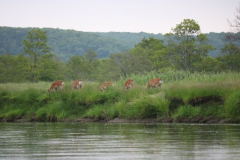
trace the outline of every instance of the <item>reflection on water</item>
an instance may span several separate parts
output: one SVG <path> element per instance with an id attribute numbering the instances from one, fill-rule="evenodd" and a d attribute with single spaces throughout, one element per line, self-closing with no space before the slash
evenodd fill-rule
<path id="1" fill-rule="evenodd" d="M 0 123 L 0 159 L 238 159 L 240 156 L 240 125 L 210 125 L 188 124 L 123 124 L 101 123 L 23 123 Z"/>

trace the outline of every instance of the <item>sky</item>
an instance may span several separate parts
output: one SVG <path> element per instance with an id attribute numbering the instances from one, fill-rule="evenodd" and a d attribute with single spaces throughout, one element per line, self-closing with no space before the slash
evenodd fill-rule
<path id="1" fill-rule="evenodd" d="M 135 32 L 133 33 L 144 32 L 157 34 L 160 33 L 164 34 L 168 33 L 185 19 L 193 19 L 199 24 L 202 33 L 217 32 L 215 33 L 231 31 L 227 20 L 234 21 L 236 13 L 236 8 L 239 8 L 240 0 L 0 0 L 0 26 L 15 27 L 19 27 L 23 28 L 28 27 L 51 28 L 67 29 L 88 32 Z"/>

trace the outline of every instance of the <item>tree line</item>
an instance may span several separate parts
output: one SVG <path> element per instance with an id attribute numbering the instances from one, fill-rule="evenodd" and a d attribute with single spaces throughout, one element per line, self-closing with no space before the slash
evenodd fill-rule
<path id="1" fill-rule="evenodd" d="M 46 31 L 48 39 L 47 44 L 51 49 L 51 53 L 52 53 L 59 57 L 64 61 L 68 61 L 71 56 L 76 55 L 84 55 L 87 51 L 90 48 L 97 52 L 97 58 L 109 58 L 111 54 L 127 51 L 132 48 L 141 41 L 143 37 L 148 38 L 152 37 L 166 41 L 166 37 L 162 34 L 154 34 L 142 32 L 138 33 L 122 32 L 85 32 L 70 30 L 53 29 L 49 28 L 43 28 L 42 31 Z M 38 28 L 18 28 L 4 27 L 0 27 L 0 55 L 8 52 L 14 55 L 16 55 L 23 52 L 23 47 L 22 40 L 26 37 L 27 33 L 33 29 L 40 29 Z M 208 54 L 215 57 L 221 54 L 221 49 L 225 43 L 222 39 L 226 33 L 216 33 L 213 32 L 206 34 L 206 35 L 209 40 L 209 44 L 213 45 L 217 49 L 210 52 Z"/>
<path id="2" fill-rule="evenodd" d="M 115 81 L 122 77 L 127 77 L 132 74 L 145 74 L 151 72 L 163 72 L 167 70 L 187 70 L 193 72 L 210 72 L 233 71 L 240 72 L 240 56 L 238 33 L 230 33 L 225 35 L 225 39 L 226 43 L 221 50 L 222 54 L 216 57 L 211 57 L 208 53 L 216 49 L 214 46 L 209 44 L 209 40 L 206 35 L 201 33 L 200 27 L 198 23 L 191 19 L 184 19 L 181 23 L 176 25 L 171 32 L 164 35 L 164 40 L 152 37 L 147 38 L 145 37 L 133 47 L 127 51 L 111 54 L 109 58 L 98 59 L 98 54 L 94 49 L 90 48 L 82 55 L 73 55 L 66 61 L 64 61 L 54 54 L 52 53 L 48 43 L 47 31 L 39 29 L 33 29 L 28 31 L 27 35 L 22 41 L 23 53 L 15 55 L 13 55 L 8 52 L 0 56 L 0 74 L 1 72 L 0 82 L 4 83 L 9 82 L 21 82 L 54 81 L 58 79 L 67 80 L 81 79 L 91 81 L 103 81 L 110 80 Z"/>

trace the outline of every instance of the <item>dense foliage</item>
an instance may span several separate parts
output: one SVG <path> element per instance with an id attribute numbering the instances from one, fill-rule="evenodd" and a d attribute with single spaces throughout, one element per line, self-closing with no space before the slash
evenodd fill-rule
<path id="1" fill-rule="evenodd" d="M 132 48 L 141 41 L 144 37 L 147 39 L 153 37 L 158 39 L 165 40 L 164 36 L 161 34 L 153 34 L 141 32 L 140 33 L 118 32 L 85 32 L 70 30 L 53 29 L 49 28 L 43 28 L 42 31 L 46 31 L 48 39 L 47 45 L 51 48 L 51 52 L 59 57 L 64 61 L 68 61 L 71 56 L 76 55 L 82 55 L 82 57 L 89 48 L 96 51 L 99 58 L 109 58 L 110 54 L 120 53 L 128 50 Z M 0 55 L 5 54 L 8 52 L 12 55 L 16 55 L 23 52 L 23 46 L 22 41 L 32 29 L 38 29 L 36 28 L 18 28 L 4 27 L 0 27 Z M 217 48 L 215 50 L 207 53 L 213 57 L 220 55 L 221 49 L 225 43 L 222 39 L 226 33 L 209 33 L 205 34 L 209 40 L 209 44 Z"/>
<path id="2" fill-rule="evenodd" d="M 138 74 L 143 75 L 149 73 L 163 73 L 167 71 L 176 71 L 180 70 L 193 72 L 205 72 L 216 73 L 224 71 L 233 71 L 240 72 L 239 62 L 240 58 L 240 50 L 236 43 L 225 41 L 226 43 L 221 49 L 222 54 L 216 57 L 212 57 L 207 54 L 216 48 L 210 42 L 206 35 L 201 33 L 199 24 L 191 19 L 185 19 L 173 29 L 172 27 L 172 32 L 165 34 L 163 39 L 152 37 L 146 38 L 144 33 L 135 34 L 135 37 L 144 36 L 141 41 L 137 43 L 131 48 L 125 47 L 126 51 L 112 54 L 107 58 L 99 59 L 99 51 L 95 42 L 97 41 L 102 43 L 102 46 L 109 45 L 107 41 L 103 43 L 103 39 L 111 41 L 117 47 L 124 46 L 116 43 L 123 44 L 124 40 L 121 33 L 86 33 L 74 31 L 67 31 L 55 29 L 33 29 L 28 31 L 27 29 L 13 29 L 5 27 L 1 27 L 2 32 L 12 30 L 14 32 L 8 36 L 4 33 L 3 46 L 9 43 L 9 50 L 13 49 L 12 52 L 6 52 L 0 56 L 0 74 L 1 72 L 0 82 L 24 82 L 29 81 L 33 82 L 42 81 L 54 81 L 58 79 L 65 81 L 71 81 L 75 79 L 81 79 L 85 81 L 116 81 L 123 77 L 129 77 L 133 74 Z M 55 44 L 62 47 L 61 51 L 65 50 L 67 54 L 72 52 L 69 50 L 75 50 L 70 45 L 74 45 L 78 40 L 79 44 L 86 44 L 85 48 L 78 54 L 71 55 L 67 61 L 63 61 L 58 54 L 54 54 L 55 49 L 51 48 L 54 38 Z M 23 32 L 27 32 L 16 55 L 12 45 L 17 42 L 5 40 L 9 37 L 18 36 L 17 32 Z M 69 42 L 69 44 L 63 44 L 63 42 Z M 130 39 L 126 42 L 135 41 Z M 124 34 L 127 36 L 133 33 Z M 16 40 L 21 38 L 15 37 Z M 0 49 L 2 52 L 5 49 Z M 225 36 L 229 36 L 227 33 Z M 23 49 L 20 53 L 21 48 Z"/>
<path id="3" fill-rule="evenodd" d="M 71 56 L 76 55 L 82 55 L 82 57 L 89 48 L 96 51 L 99 58 L 108 58 L 110 54 L 126 51 L 133 47 L 136 43 L 140 42 L 143 37 L 148 37 L 153 36 L 158 38 L 162 38 L 164 36 L 161 34 L 156 35 L 147 33 L 126 33 L 128 32 L 121 33 L 115 32 L 103 33 L 85 32 L 70 30 L 53 29 L 49 28 L 44 28 L 41 30 L 47 32 L 48 41 L 47 45 L 51 47 L 51 52 L 61 58 L 62 60 L 67 61 Z M 18 28 L 4 27 L 0 27 L 0 55 L 8 52 L 12 54 L 12 55 L 16 55 L 23 52 L 23 48 L 22 41 L 32 29 L 38 29 L 36 28 Z"/>
<path id="4" fill-rule="evenodd" d="M 177 39 L 174 43 L 172 36 L 175 34 L 170 33 L 166 35 L 169 39 L 167 44 L 162 40 L 152 37 L 148 39 L 144 37 L 135 47 L 126 51 L 110 55 L 110 58 L 104 59 L 97 59 L 97 51 L 90 49 L 87 50 L 84 55 L 77 55 L 71 56 L 67 62 L 61 60 L 58 56 L 51 54 L 49 48 L 46 44 L 46 32 L 38 29 L 29 31 L 28 34 L 37 33 L 44 38 L 44 41 L 35 41 L 27 36 L 23 41 L 23 46 L 24 50 L 23 54 L 12 55 L 8 52 L 0 56 L 0 74 L 1 72 L 0 82 L 11 82 L 42 81 L 54 81 L 58 79 L 61 79 L 65 81 L 77 79 L 92 81 L 99 81 L 118 80 L 122 77 L 128 77 L 134 74 L 138 74 L 142 75 L 151 72 L 159 72 L 159 73 L 171 70 L 184 70 L 194 72 L 210 72 L 214 73 L 224 71 L 239 71 L 240 69 L 238 61 L 239 57 L 238 48 L 234 48 L 229 44 L 223 48 L 223 53 L 227 52 L 229 54 L 224 54 L 215 58 L 211 57 L 207 55 L 208 51 L 214 47 L 210 45 L 209 46 L 207 37 L 202 34 L 196 36 L 189 35 L 190 41 L 186 42 L 184 36 L 175 35 Z M 32 47 L 29 51 L 29 46 Z M 36 50 L 39 52 L 32 52 Z M 185 50 L 181 50 L 182 47 Z M 42 48 L 44 46 L 47 48 Z"/>

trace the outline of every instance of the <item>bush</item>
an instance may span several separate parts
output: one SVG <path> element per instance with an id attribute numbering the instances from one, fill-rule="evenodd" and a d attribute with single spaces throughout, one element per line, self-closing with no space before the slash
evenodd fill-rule
<path id="1" fill-rule="evenodd" d="M 48 105 L 47 117 L 48 117 L 50 121 L 53 121 L 54 119 L 58 119 L 65 118 L 66 117 L 66 113 L 63 107 L 64 107 L 63 104 L 63 102 L 61 101 L 57 101 L 55 102 L 54 102 Z"/>
<path id="2" fill-rule="evenodd" d="M 233 93 L 229 96 L 228 96 L 225 102 L 225 108 L 227 116 L 227 117 L 231 118 L 235 120 L 240 120 L 240 91 L 238 91 Z"/>
<path id="3" fill-rule="evenodd" d="M 47 108 L 45 107 L 38 109 L 36 113 L 36 119 L 40 121 L 46 121 L 47 117 Z"/>
<path id="4" fill-rule="evenodd" d="M 177 110 L 177 111 L 173 116 L 174 118 L 181 117 L 187 117 L 189 118 L 194 117 L 198 115 L 200 115 L 201 110 L 200 107 L 193 107 L 189 105 L 185 106 L 180 106 Z"/>
<path id="5" fill-rule="evenodd" d="M 101 105 L 95 105 L 93 106 L 88 110 L 84 116 L 87 117 L 93 118 L 96 119 L 102 118 L 107 116 L 104 114 L 105 108 Z"/>
<path id="6" fill-rule="evenodd" d="M 124 106 L 121 106 L 125 109 L 121 109 L 121 115 L 126 118 L 134 119 L 153 118 L 161 117 L 162 116 L 166 116 L 168 112 L 168 109 L 169 101 L 163 98 L 162 97 L 161 93 L 159 94 L 153 95 L 147 96 L 149 95 L 141 95 L 140 98 L 134 99 L 133 101 L 129 102 Z"/>

